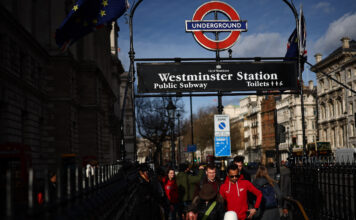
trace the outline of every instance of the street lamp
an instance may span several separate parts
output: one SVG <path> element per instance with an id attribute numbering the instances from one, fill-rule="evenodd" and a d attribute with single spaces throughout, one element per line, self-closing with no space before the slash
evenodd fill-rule
<path id="1" fill-rule="evenodd" d="M 171 132 L 171 151 L 172 149 L 171 158 L 172 156 L 171 160 L 172 166 L 174 169 L 175 165 L 175 151 L 174 134 L 174 122 L 176 106 L 173 103 L 171 97 L 169 101 L 169 102 L 166 108 L 168 112 L 170 126 Z"/>

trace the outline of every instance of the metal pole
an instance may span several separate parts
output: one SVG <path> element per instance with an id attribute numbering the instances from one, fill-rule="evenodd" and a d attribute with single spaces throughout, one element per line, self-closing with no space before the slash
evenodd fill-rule
<path id="1" fill-rule="evenodd" d="M 175 149 L 174 134 L 174 115 L 171 122 L 171 140 L 172 156 L 172 166 L 174 169 L 176 164 L 175 161 Z"/>
<path id="2" fill-rule="evenodd" d="M 138 6 L 143 0 L 139 0 L 132 8 L 130 12 L 129 20 L 130 40 L 130 49 L 129 53 L 130 63 L 129 72 L 127 76 L 127 83 L 126 83 L 124 95 L 123 100 L 123 104 L 121 113 L 120 124 L 121 141 L 120 142 L 121 160 L 125 160 L 126 154 L 124 135 L 124 126 L 123 124 L 124 120 L 124 116 L 126 104 L 126 99 L 128 91 L 129 86 L 131 85 L 132 92 L 132 96 L 133 118 L 133 126 L 134 136 L 136 136 L 135 131 L 135 119 L 134 92 L 134 84 L 133 86 L 134 78 L 134 71 L 135 73 L 134 66 L 134 54 L 135 54 L 133 46 L 133 32 L 132 21 L 134 14 L 135 11 Z M 136 137 L 134 137 L 134 149 L 135 151 L 136 143 Z"/>
<path id="3" fill-rule="evenodd" d="M 280 173 L 280 168 L 279 151 L 279 142 L 280 142 L 278 133 L 278 129 L 277 114 L 277 109 L 274 109 L 274 119 L 275 135 L 275 147 L 276 155 L 275 153 L 276 161 L 276 177 L 277 181 L 279 181 Z"/>
<path id="4" fill-rule="evenodd" d="M 304 105 L 304 94 L 303 87 L 304 85 L 302 76 L 301 67 L 300 46 L 300 42 L 299 44 L 300 38 L 300 33 L 299 22 L 298 13 L 294 6 L 289 1 L 285 0 L 283 0 L 291 9 L 293 13 L 295 18 L 297 34 L 298 48 L 298 61 L 297 59 L 299 77 L 300 89 L 301 108 L 302 124 L 302 136 L 303 152 L 303 156 L 306 156 L 306 147 L 305 128 L 305 124 Z"/>
<path id="5" fill-rule="evenodd" d="M 178 164 L 182 163 L 181 162 L 181 147 L 180 132 L 180 116 L 181 116 L 178 112 L 177 116 L 178 120 L 178 156 L 177 161 L 178 159 Z"/>

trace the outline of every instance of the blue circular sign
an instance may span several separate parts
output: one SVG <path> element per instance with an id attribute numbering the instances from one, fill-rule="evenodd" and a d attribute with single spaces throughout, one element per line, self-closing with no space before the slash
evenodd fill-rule
<path id="1" fill-rule="evenodd" d="M 224 122 L 221 122 L 218 126 L 221 130 L 225 129 L 226 125 Z"/>

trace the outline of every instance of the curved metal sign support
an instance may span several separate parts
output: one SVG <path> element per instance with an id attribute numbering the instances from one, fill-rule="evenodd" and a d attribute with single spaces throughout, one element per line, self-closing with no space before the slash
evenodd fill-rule
<path id="1" fill-rule="evenodd" d="M 133 44 L 133 25 L 132 20 L 136 9 L 143 0 L 139 0 L 135 2 L 130 12 L 129 18 L 130 38 L 130 50 L 129 54 L 130 60 L 130 65 L 129 72 L 127 78 L 127 82 L 124 95 L 121 116 L 121 138 L 120 145 L 121 155 L 121 159 L 125 159 L 126 153 L 124 139 L 124 132 L 123 121 L 126 103 L 127 93 L 128 93 L 128 89 L 131 85 L 131 89 L 132 106 L 134 113 L 133 118 L 134 116 L 134 122 L 135 124 L 135 103 L 134 101 L 135 97 L 146 97 L 169 96 L 181 96 L 183 93 L 177 93 L 174 95 L 165 94 L 157 95 L 136 95 L 134 86 L 135 76 L 135 69 L 134 65 L 135 59 L 134 55 L 135 55 Z M 296 28 L 299 36 L 300 36 L 299 29 L 299 23 L 298 14 L 293 4 L 292 4 L 287 0 L 283 0 L 291 9 L 294 15 L 296 22 Z M 297 61 L 298 67 L 298 71 L 299 81 L 302 82 L 302 75 L 300 67 L 301 59 L 300 54 L 299 41 L 298 43 L 298 63 Z M 305 126 L 302 122 L 303 136 L 303 149 L 306 153 L 305 144 Z M 301 86 L 300 92 L 302 109 L 304 110 L 303 90 Z M 215 96 L 216 94 L 201 94 L 196 96 Z M 217 50 L 216 61 L 220 62 L 220 58 Z M 304 111 L 302 110 L 302 120 L 304 123 Z M 136 130 L 135 125 L 133 127 L 134 136 L 135 136 Z M 136 152 L 136 139 L 135 137 L 134 148 Z M 230 95 L 219 92 L 219 95 Z M 180 58 L 174 58 L 175 60 L 178 59 L 180 63 Z M 190 60 L 197 60 L 197 58 L 193 58 Z M 143 59 L 136 59 L 136 61 L 141 60 L 145 60 Z M 240 93 L 240 95 L 244 95 L 246 93 Z M 160 59 L 156 59 L 156 61 L 160 61 Z M 264 59 L 260 57 L 259 60 Z M 239 94 L 234 94 L 230 93 L 233 95 L 237 95 Z M 199 60 L 205 60 L 203 58 Z M 291 57 L 290 60 L 294 60 Z M 278 154 L 278 147 L 277 152 Z"/>

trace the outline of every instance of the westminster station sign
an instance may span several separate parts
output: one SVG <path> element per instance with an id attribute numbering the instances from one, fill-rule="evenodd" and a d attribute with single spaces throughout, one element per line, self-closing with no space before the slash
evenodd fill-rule
<path id="1" fill-rule="evenodd" d="M 254 90 L 258 91 L 275 90 L 297 90 L 297 67 L 296 62 L 291 61 L 285 62 L 241 62 L 227 63 L 205 62 L 169 63 L 137 63 L 138 83 L 138 92 L 143 93 L 185 92 L 205 92 L 228 91 L 249 91 Z"/>

